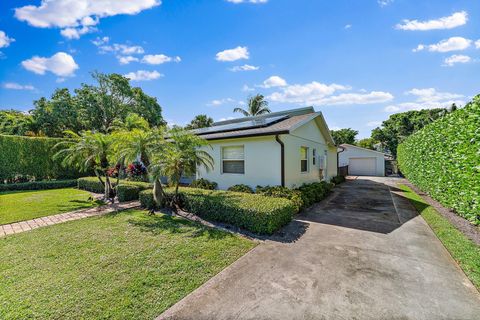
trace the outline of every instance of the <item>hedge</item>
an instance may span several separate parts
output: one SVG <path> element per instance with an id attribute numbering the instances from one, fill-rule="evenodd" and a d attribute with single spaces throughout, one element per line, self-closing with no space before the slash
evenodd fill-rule
<path id="1" fill-rule="evenodd" d="M 255 233 L 262 234 L 271 234 L 290 222 L 295 212 L 295 207 L 293 203 L 286 199 L 266 197 L 261 195 L 241 193 L 225 191 L 214 191 L 191 188 L 180 188 L 182 203 L 182 207 L 187 211 L 209 220 L 228 223 Z M 153 195 L 152 190 L 145 190 L 140 193 L 140 201 L 143 207 L 151 210 L 154 206 Z M 170 188 L 166 190 L 168 196 L 172 196 L 173 190 Z"/>
<path id="2" fill-rule="evenodd" d="M 54 138 L 32 137 L 14 136 L 0 135 L 0 183 L 6 180 L 12 180 L 19 176 L 28 177 L 33 180 L 66 179 L 78 178 L 83 175 L 77 169 L 63 167 L 60 160 L 53 160 L 53 156 L 56 152 L 54 145 L 63 140 Z"/>
<path id="3" fill-rule="evenodd" d="M 73 187 L 77 187 L 77 179 L 72 179 L 70 180 L 63 180 L 41 181 L 37 181 L 22 183 L 4 184 L 0 184 L 0 191 L 29 190 L 37 190 L 56 189 Z"/>
<path id="4" fill-rule="evenodd" d="M 136 200 L 139 198 L 140 191 L 153 188 L 152 183 L 123 180 L 120 180 L 120 184 L 117 189 L 117 193 L 118 199 L 121 202 Z M 78 188 L 84 190 L 96 193 L 102 194 L 104 191 L 104 187 L 100 182 L 97 177 L 85 177 L 78 179 Z M 111 182 L 115 188 L 117 179 L 113 178 Z"/>
<path id="5" fill-rule="evenodd" d="M 428 125 L 408 138 L 398 147 L 397 154 L 400 170 L 411 182 L 445 206 L 451 208 L 459 215 L 467 219 L 474 224 L 480 224 L 480 94 L 463 108 L 456 111 Z"/>

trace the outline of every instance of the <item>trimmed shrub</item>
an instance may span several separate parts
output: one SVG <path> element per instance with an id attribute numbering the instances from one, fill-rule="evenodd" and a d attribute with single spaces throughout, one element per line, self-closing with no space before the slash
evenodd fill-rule
<path id="1" fill-rule="evenodd" d="M 256 189 L 256 193 L 262 195 L 270 197 L 281 198 L 285 198 L 290 200 L 294 204 L 295 208 L 295 212 L 299 212 L 304 206 L 303 200 L 302 199 L 301 192 L 297 190 L 293 190 L 286 187 L 278 186 L 271 187 L 271 186 L 262 187 L 257 185 Z"/>
<path id="2" fill-rule="evenodd" d="M 324 181 L 313 183 L 303 185 L 297 189 L 301 192 L 301 196 L 303 201 L 304 207 L 305 208 L 309 207 L 315 203 L 319 202 L 325 198 L 332 190 L 334 185 L 332 183 L 328 183 Z"/>
<path id="3" fill-rule="evenodd" d="M 61 160 L 53 160 L 53 155 L 58 151 L 53 147 L 63 139 L 36 137 L 10 136 L 0 135 L 0 183 L 4 181 L 12 181 L 19 177 L 26 177 L 30 180 L 67 179 L 77 178 L 88 174 L 83 174 L 74 168 L 66 168 L 61 165 Z"/>
<path id="4" fill-rule="evenodd" d="M 262 195 L 240 193 L 227 191 L 215 191 L 192 188 L 180 188 L 182 203 L 182 207 L 187 211 L 195 214 L 205 219 L 220 222 L 228 223 L 255 233 L 262 234 L 271 234 L 290 222 L 295 212 L 295 206 L 291 201 L 284 199 L 261 196 Z M 143 207 L 150 209 L 154 207 L 153 194 L 151 190 L 145 190 L 140 193 L 140 201 Z M 172 196 L 173 190 L 170 188 L 166 190 L 168 195 Z"/>
<path id="5" fill-rule="evenodd" d="M 153 188 L 152 183 L 123 180 L 120 180 L 120 184 L 117 189 L 117 195 L 120 202 L 134 200 L 138 199 L 138 195 L 140 191 L 147 189 Z M 78 178 L 78 188 L 84 190 L 96 193 L 102 194 L 104 191 L 104 187 L 100 182 L 97 177 L 87 177 L 83 178 Z M 117 186 L 116 185 L 116 179 L 111 179 L 113 187 Z M 132 186 L 138 189 L 130 188 L 122 188 L 125 186 Z"/>
<path id="6" fill-rule="evenodd" d="M 398 162 L 401 172 L 414 184 L 444 205 L 455 210 L 457 214 L 475 224 L 480 224 L 480 94 L 464 107 L 430 124 L 407 138 L 398 148 L 397 152 Z"/>
<path id="7" fill-rule="evenodd" d="M 55 189 L 75 187 L 77 186 L 77 180 L 74 179 L 70 180 L 61 180 L 41 181 L 37 181 L 21 183 L 7 184 L 0 184 L 0 191 L 29 190 L 38 190 Z"/>
<path id="8" fill-rule="evenodd" d="M 196 188 L 198 188 L 208 190 L 213 190 L 217 189 L 218 185 L 216 182 L 212 182 L 206 179 L 200 178 L 202 179 L 195 180 L 192 182 L 191 187 Z"/>
<path id="9" fill-rule="evenodd" d="M 335 184 L 336 185 L 340 184 L 346 181 L 346 178 L 345 177 L 341 175 L 337 175 L 337 176 L 332 177 L 330 182 Z"/>
<path id="10" fill-rule="evenodd" d="M 253 189 L 247 185 L 243 184 L 236 184 L 238 185 L 234 185 L 228 188 L 228 191 L 236 192 L 249 193 L 254 193 Z"/>
<path id="11" fill-rule="evenodd" d="M 140 187 L 132 185 L 119 185 L 117 188 L 117 193 L 118 201 L 120 202 L 124 202 L 128 201 L 137 200 L 139 199 L 139 194 L 141 190 Z"/>

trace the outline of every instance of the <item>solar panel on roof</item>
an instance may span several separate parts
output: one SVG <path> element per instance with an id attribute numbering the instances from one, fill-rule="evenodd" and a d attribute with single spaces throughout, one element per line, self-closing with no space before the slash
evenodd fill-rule
<path id="1" fill-rule="evenodd" d="M 268 118 L 262 118 L 250 120 L 242 121 L 244 122 L 232 123 L 223 125 L 219 125 L 206 128 L 203 128 L 195 130 L 195 133 L 200 135 L 213 133 L 233 131 L 236 130 L 243 130 L 262 127 L 266 127 L 285 119 L 288 118 L 288 115 L 279 116 Z"/>

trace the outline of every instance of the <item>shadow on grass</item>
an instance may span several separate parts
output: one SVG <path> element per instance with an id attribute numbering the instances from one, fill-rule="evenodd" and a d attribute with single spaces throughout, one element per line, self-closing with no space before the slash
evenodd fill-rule
<path id="1" fill-rule="evenodd" d="M 232 237 L 233 235 L 226 232 L 207 227 L 195 222 L 190 221 L 182 218 L 173 217 L 169 215 L 164 214 L 160 215 L 155 215 L 138 217 L 133 219 L 129 219 L 128 223 L 133 226 L 137 227 L 143 232 L 148 232 L 155 235 L 158 235 L 166 232 L 174 234 L 184 234 L 192 238 L 201 237 L 205 236 L 212 239 L 222 239 L 228 237 Z M 108 215 L 114 215 L 114 213 Z"/>

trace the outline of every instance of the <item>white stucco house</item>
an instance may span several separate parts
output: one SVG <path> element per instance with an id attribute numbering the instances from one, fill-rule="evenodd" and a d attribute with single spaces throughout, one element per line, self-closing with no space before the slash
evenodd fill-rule
<path id="1" fill-rule="evenodd" d="M 356 146 L 348 144 L 343 144 L 339 146 L 339 167 L 348 166 L 348 175 L 369 176 L 385 176 L 385 154 L 380 152 Z"/>
<path id="2" fill-rule="evenodd" d="M 203 149 L 213 157 L 215 162 L 214 169 L 208 172 L 203 168 L 199 168 L 196 179 L 202 178 L 217 182 L 220 189 L 225 189 L 236 184 L 244 184 L 254 188 L 258 185 L 297 187 L 305 183 L 317 182 L 323 180 L 328 180 L 337 174 L 337 149 L 324 118 L 321 112 L 315 112 L 314 108 L 311 107 L 272 113 L 253 117 L 247 117 L 215 123 L 212 127 L 194 130 L 194 133 L 209 141 L 210 146 Z"/>

